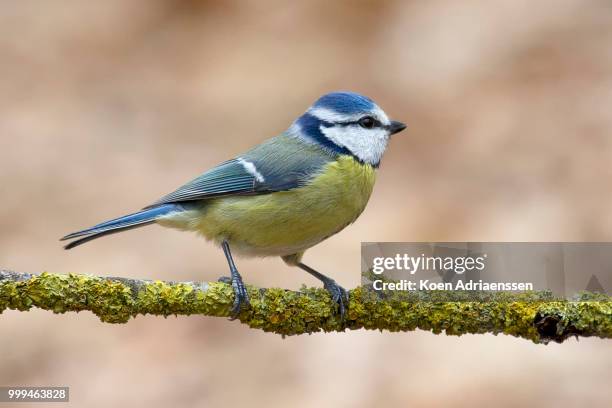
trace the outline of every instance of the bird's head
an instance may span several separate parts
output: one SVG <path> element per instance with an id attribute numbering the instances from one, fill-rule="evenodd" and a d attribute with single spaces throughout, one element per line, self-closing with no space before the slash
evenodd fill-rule
<path id="1" fill-rule="evenodd" d="M 390 136 L 403 130 L 406 126 L 401 122 L 390 120 L 383 110 L 369 98 L 352 92 L 333 92 L 322 96 L 301 116 L 294 123 L 290 129 L 290 133 L 313 143 L 317 143 L 323 148 L 341 154 L 349 154 L 364 163 L 377 167 L 387 146 Z"/>

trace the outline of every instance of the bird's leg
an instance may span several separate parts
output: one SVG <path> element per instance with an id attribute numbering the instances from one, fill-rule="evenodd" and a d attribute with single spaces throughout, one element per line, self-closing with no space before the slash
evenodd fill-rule
<path id="1" fill-rule="evenodd" d="M 218 280 L 227 283 L 231 283 L 235 296 L 233 305 L 230 314 L 230 320 L 235 320 L 244 306 L 249 306 L 249 301 L 248 294 L 241 277 L 236 267 L 232 257 L 229 245 L 226 241 L 222 241 L 222 247 L 229 265 L 231 276 L 229 280 L 225 277 L 223 277 Z"/>
<path id="2" fill-rule="evenodd" d="M 335 280 L 324 275 L 310 267 L 300 262 L 299 261 L 296 265 L 316 278 L 323 282 L 325 289 L 329 292 L 331 296 L 333 301 L 338 305 L 341 320 L 344 320 L 348 306 L 349 299 L 348 292 L 342 287 L 335 282 Z"/>

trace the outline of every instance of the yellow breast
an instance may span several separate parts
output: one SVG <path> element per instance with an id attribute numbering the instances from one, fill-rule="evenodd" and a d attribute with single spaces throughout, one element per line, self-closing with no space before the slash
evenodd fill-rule
<path id="1" fill-rule="evenodd" d="M 327 164 L 320 173 L 305 186 L 287 191 L 261 195 L 220 197 L 206 201 L 200 210 L 188 212 L 183 228 L 197 231 L 209 239 L 217 241 L 227 240 L 234 250 L 247 254 L 264 256 L 271 255 L 288 255 L 303 251 L 339 231 L 356 220 L 364 209 L 371 194 L 375 180 L 375 171 L 372 166 L 361 164 L 349 156 L 341 156 L 338 160 Z"/>

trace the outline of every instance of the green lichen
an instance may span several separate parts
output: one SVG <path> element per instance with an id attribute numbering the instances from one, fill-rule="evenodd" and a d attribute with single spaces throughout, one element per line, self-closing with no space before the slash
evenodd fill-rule
<path id="1" fill-rule="evenodd" d="M 285 335 L 362 329 L 396 331 L 426 330 L 438 334 L 456 335 L 485 333 L 504 334 L 530 339 L 535 342 L 562 341 L 570 336 L 595 336 L 612 339 L 612 301 L 608 295 L 583 293 L 573 301 L 555 298 L 548 292 L 536 292 L 521 294 L 498 293 L 416 292 L 378 293 L 361 287 L 351 290 L 347 318 L 342 322 L 328 293 L 324 289 L 303 288 L 299 291 L 248 287 L 251 305 L 240 313 L 239 320 L 250 327 Z M 219 282 L 208 283 L 147 281 L 118 278 L 106 278 L 83 275 L 60 275 L 44 273 L 40 275 L 22 275 L 0 270 L 0 313 L 6 309 L 25 311 L 35 307 L 59 313 L 88 310 L 97 315 L 103 322 L 122 323 L 139 314 L 228 316 L 233 302 L 232 286 Z"/>

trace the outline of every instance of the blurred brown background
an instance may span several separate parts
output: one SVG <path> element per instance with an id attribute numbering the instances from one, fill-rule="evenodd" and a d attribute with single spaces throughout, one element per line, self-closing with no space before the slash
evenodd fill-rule
<path id="1" fill-rule="evenodd" d="M 24 272 L 70 272 L 182 280 L 214 280 L 228 269 L 221 251 L 193 235 L 152 227 L 103 239 L 66 253 L 56 239 L 64 234 L 145 206 L 204 170 L 285 129 L 319 95 L 334 90 L 352 90 L 371 96 L 394 118 L 407 122 L 408 129 L 394 138 L 385 157 L 371 203 L 356 224 L 307 253 L 305 260 L 350 288 L 359 284 L 359 241 L 445 241 L 612 240 L 612 4 L 609 0 L 399 1 L 282 2 L 278 1 L 0 1 L 0 266 Z M 444 337 L 424 332 L 394 334 L 362 331 L 286 338 L 254 331 L 223 319 L 139 317 L 125 325 L 101 324 L 90 313 L 58 315 L 40 311 L 21 313 L 9 311 L 0 316 L 0 385 L 69 385 L 73 406 L 94 407 L 236 406 L 313 406 L 358 407 L 396 405 L 602 406 L 609 402 L 612 359 L 609 342 L 592 339 L 542 346 L 505 336 Z M 247 283 L 297 288 L 302 284 L 318 285 L 314 279 L 276 259 L 238 261 Z"/>

